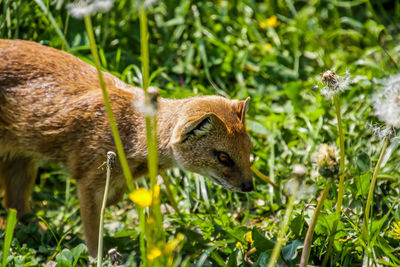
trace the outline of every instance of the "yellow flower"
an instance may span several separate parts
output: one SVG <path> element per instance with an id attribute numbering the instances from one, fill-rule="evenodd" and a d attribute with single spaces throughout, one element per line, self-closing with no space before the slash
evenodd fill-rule
<path id="1" fill-rule="evenodd" d="M 253 242 L 252 236 L 252 232 L 250 231 L 246 233 L 245 236 L 245 240 L 250 244 L 254 243 Z"/>
<path id="2" fill-rule="evenodd" d="M 148 190 L 144 188 L 138 188 L 131 193 L 129 194 L 129 198 L 137 205 L 143 208 L 146 207 L 150 206 L 152 202 L 152 195 L 151 190 Z"/>
<path id="3" fill-rule="evenodd" d="M 278 22 L 277 16 L 274 15 L 270 17 L 271 18 L 266 19 L 266 23 L 269 27 L 273 27 L 273 28 L 278 26 L 279 24 L 279 20 Z"/>
<path id="4" fill-rule="evenodd" d="M 151 249 L 150 253 L 147 254 L 147 259 L 151 261 L 152 260 L 153 260 L 162 255 L 162 254 L 161 250 L 157 248 L 152 248 L 154 249 Z"/>
<path id="5" fill-rule="evenodd" d="M 265 48 L 268 52 L 269 51 L 272 49 L 272 45 L 269 43 L 265 43 Z"/>
<path id="6" fill-rule="evenodd" d="M 259 27 L 263 29 L 266 29 L 268 25 L 267 25 L 266 21 L 263 21 L 259 23 Z"/>
<path id="7" fill-rule="evenodd" d="M 243 248 L 243 246 L 241 242 L 237 242 L 236 244 L 236 248 L 239 249 Z"/>
<path id="8" fill-rule="evenodd" d="M 259 27 L 263 29 L 267 29 L 265 28 L 270 27 L 274 28 L 276 27 L 281 23 L 278 20 L 277 16 L 274 15 L 270 17 L 266 19 L 266 20 L 259 23 Z"/>
<path id="9" fill-rule="evenodd" d="M 182 233 L 178 233 L 176 237 L 177 238 L 175 238 L 166 244 L 164 249 L 164 253 L 168 255 L 169 254 L 171 254 L 175 251 L 179 244 L 183 241 L 185 237 Z"/>
<path id="10" fill-rule="evenodd" d="M 392 238 L 399 239 L 400 239 L 400 221 L 398 222 L 394 222 L 392 226 L 391 227 L 392 230 L 391 235 L 394 237 Z"/>

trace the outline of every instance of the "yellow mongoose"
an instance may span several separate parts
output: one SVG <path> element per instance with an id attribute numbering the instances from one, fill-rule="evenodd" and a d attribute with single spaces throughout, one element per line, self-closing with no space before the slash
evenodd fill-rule
<path id="1" fill-rule="evenodd" d="M 96 71 L 94 67 L 67 53 L 32 42 L 19 40 L 0 40 L 0 186 L 4 194 L 4 207 L 17 209 L 19 218 L 30 211 L 29 204 L 30 192 L 37 174 L 38 160 L 42 157 L 60 162 L 68 168 L 72 178 L 76 179 L 86 242 L 91 256 L 96 256 L 97 250 L 99 215 L 105 182 L 105 172 L 99 167 L 105 160 L 107 151 L 115 150 Z M 230 100 L 217 96 L 204 96 L 177 100 L 158 98 L 158 134 L 159 168 L 164 169 L 176 166 L 207 176 L 229 189 L 245 192 L 254 190 L 250 168 L 250 155 L 251 143 L 244 126 L 246 101 Z M 124 147 L 133 176 L 137 178 L 147 173 L 147 153 L 144 115 L 138 109 L 138 103 L 144 103 L 144 94 L 142 89 L 128 85 L 110 74 L 104 72 L 104 77 Z M 121 200 L 126 187 L 125 180 L 118 165 L 113 171 L 108 204 L 114 204 Z"/>

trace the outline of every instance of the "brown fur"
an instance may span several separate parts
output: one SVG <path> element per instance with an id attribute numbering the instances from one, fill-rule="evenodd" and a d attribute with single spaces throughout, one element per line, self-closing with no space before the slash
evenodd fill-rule
<path id="1" fill-rule="evenodd" d="M 38 160 L 43 157 L 60 162 L 66 166 L 77 183 L 84 232 L 90 255 L 95 257 L 96 253 L 100 206 L 105 184 L 105 171 L 98 167 L 105 161 L 107 151 L 115 149 L 95 68 L 67 53 L 31 42 L 18 40 L 0 40 L 0 185 L 5 194 L 4 203 L 6 207 L 18 209 L 19 218 L 29 211 L 29 197 L 37 171 Z M 206 96 L 177 100 L 158 98 L 158 134 L 159 168 L 164 169 L 176 166 L 208 176 L 230 189 L 241 191 L 251 191 L 253 187 L 249 160 L 251 144 L 244 126 L 245 108 L 247 101 L 230 100 L 217 96 Z M 144 116 L 140 107 L 144 100 L 143 91 L 139 88 L 128 85 L 108 73 L 103 73 L 122 140 L 134 178 L 147 174 L 147 157 Z M 117 167 L 113 171 L 108 204 L 117 203 L 121 199 L 126 188 L 125 180 L 117 163 Z M 223 151 L 233 159 L 234 166 L 224 166 L 215 155 L 216 151 Z"/>

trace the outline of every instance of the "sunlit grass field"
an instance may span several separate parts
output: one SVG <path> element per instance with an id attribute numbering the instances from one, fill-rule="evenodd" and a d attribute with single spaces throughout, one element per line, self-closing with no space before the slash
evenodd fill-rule
<path id="1" fill-rule="evenodd" d="M 103 265 L 124 264 L 128 266 L 141 266 L 145 260 L 148 266 L 306 266 L 306 262 L 313 266 L 400 266 L 400 214 L 399 207 L 400 155 L 396 130 L 400 123 L 400 99 L 399 61 L 400 57 L 400 2 L 359 0 L 347 1 L 325 0 L 317 1 L 272 0 L 258 1 L 247 0 L 219 1 L 164 0 L 146 2 L 150 75 L 150 85 L 160 88 L 162 97 L 172 98 L 216 94 L 235 99 L 251 97 L 246 123 L 253 145 L 252 153 L 255 191 L 245 194 L 228 191 L 205 177 L 177 169 L 167 171 L 168 186 L 159 176 L 162 223 L 165 235 L 159 256 L 154 248 L 147 247 L 143 258 L 141 249 L 139 220 L 140 210 L 147 213 L 149 208 L 140 208 L 126 195 L 118 205 L 105 209 Z M 33 222 L 27 225 L 17 223 L 7 261 L 9 266 L 43 266 L 50 262 L 59 266 L 84 266 L 90 264 L 83 238 L 75 181 L 67 183 L 68 171 L 55 163 L 43 160 L 32 196 Z M 71 16 L 65 0 L 1 0 L 0 5 L 0 38 L 31 40 L 66 51 L 93 65 L 93 59 L 84 20 Z M 139 7 L 142 3 L 138 0 L 115 1 L 109 11 L 92 14 L 91 19 L 102 68 L 132 85 L 143 86 Z M 0 245 L 4 244 L 7 212 L 2 206 L 0 212 Z M 137 180 L 135 186 L 149 188 L 150 179 Z M 385 105 L 385 97 L 395 99 L 392 105 Z M 310 256 L 301 259 L 308 246 Z M 307 243 L 307 231 L 314 234 Z M 277 261 L 271 264 L 275 248 Z M 394 90 L 381 92 L 390 85 Z"/>

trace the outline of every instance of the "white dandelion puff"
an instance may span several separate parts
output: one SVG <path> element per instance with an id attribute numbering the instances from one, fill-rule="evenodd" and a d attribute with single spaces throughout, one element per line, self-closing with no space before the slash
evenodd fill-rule
<path id="1" fill-rule="evenodd" d="M 337 75 L 334 71 L 328 70 L 323 73 L 322 72 L 322 77 L 321 82 L 326 86 L 321 89 L 321 93 L 326 99 L 330 99 L 332 96 L 337 94 L 340 92 L 344 91 L 349 85 L 351 81 L 350 77 L 351 77 L 349 71 L 346 71 L 346 75 L 342 76 Z"/>
<path id="2" fill-rule="evenodd" d="M 388 127 L 382 127 L 378 125 L 375 124 L 375 125 L 371 123 L 367 123 L 367 126 L 374 135 L 380 139 L 386 139 L 386 138 L 391 136 L 394 135 L 394 132 L 392 128 Z"/>
<path id="3" fill-rule="evenodd" d="M 154 5 L 157 1 L 158 0 L 145 0 L 144 2 L 143 0 L 144 7 L 148 8 Z"/>
<path id="4" fill-rule="evenodd" d="M 295 177 L 290 179 L 284 184 L 284 189 L 289 195 L 293 195 L 294 196 L 296 200 L 300 200 L 309 199 L 311 195 L 312 197 L 314 194 L 316 189 L 315 185 L 308 185 L 303 181 L 301 181 Z"/>
<path id="5" fill-rule="evenodd" d="M 158 102 L 158 98 L 160 94 L 160 89 L 156 87 L 152 86 L 151 85 L 148 89 L 148 93 L 149 99 L 148 103 L 143 102 L 139 101 L 135 103 L 134 104 L 134 105 L 138 111 L 142 114 L 147 117 L 151 117 L 156 115 L 157 114 Z"/>
<path id="6" fill-rule="evenodd" d="M 92 15 L 99 12 L 102 13 L 108 12 L 112 7 L 114 2 L 114 0 L 78 0 L 74 2 L 67 5 L 67 9 L 68 9 L 72 17 L 80 19 L 87 15 Z"/>
<path id="7" fill-rule="evenodd" d="M 373 97 L 374 102 L 373 106 L 375 110 L 375 114 L 380 120 L 384 122 L 388 125 L 396 128 L 400 128 L 400 73 L 395 75 L 391 75 L 383 84 L 383 89 L 377 93 Z"/>
<path id="8" fill-rule="evenodd" d="M 292 174 L 292 178 L 287 181 L 284 185 L 284 190 L 289 194 L 294 196 L 296 200 L 301 200 L 309 198 L 310 196 L 314 194 L 315 190 L 315 186 L 313 185 L 307 185 L 304 178 L 307 173 L 307 169 L 304 165 L 300 164 L 294 164 L 293 167 Z"/>

